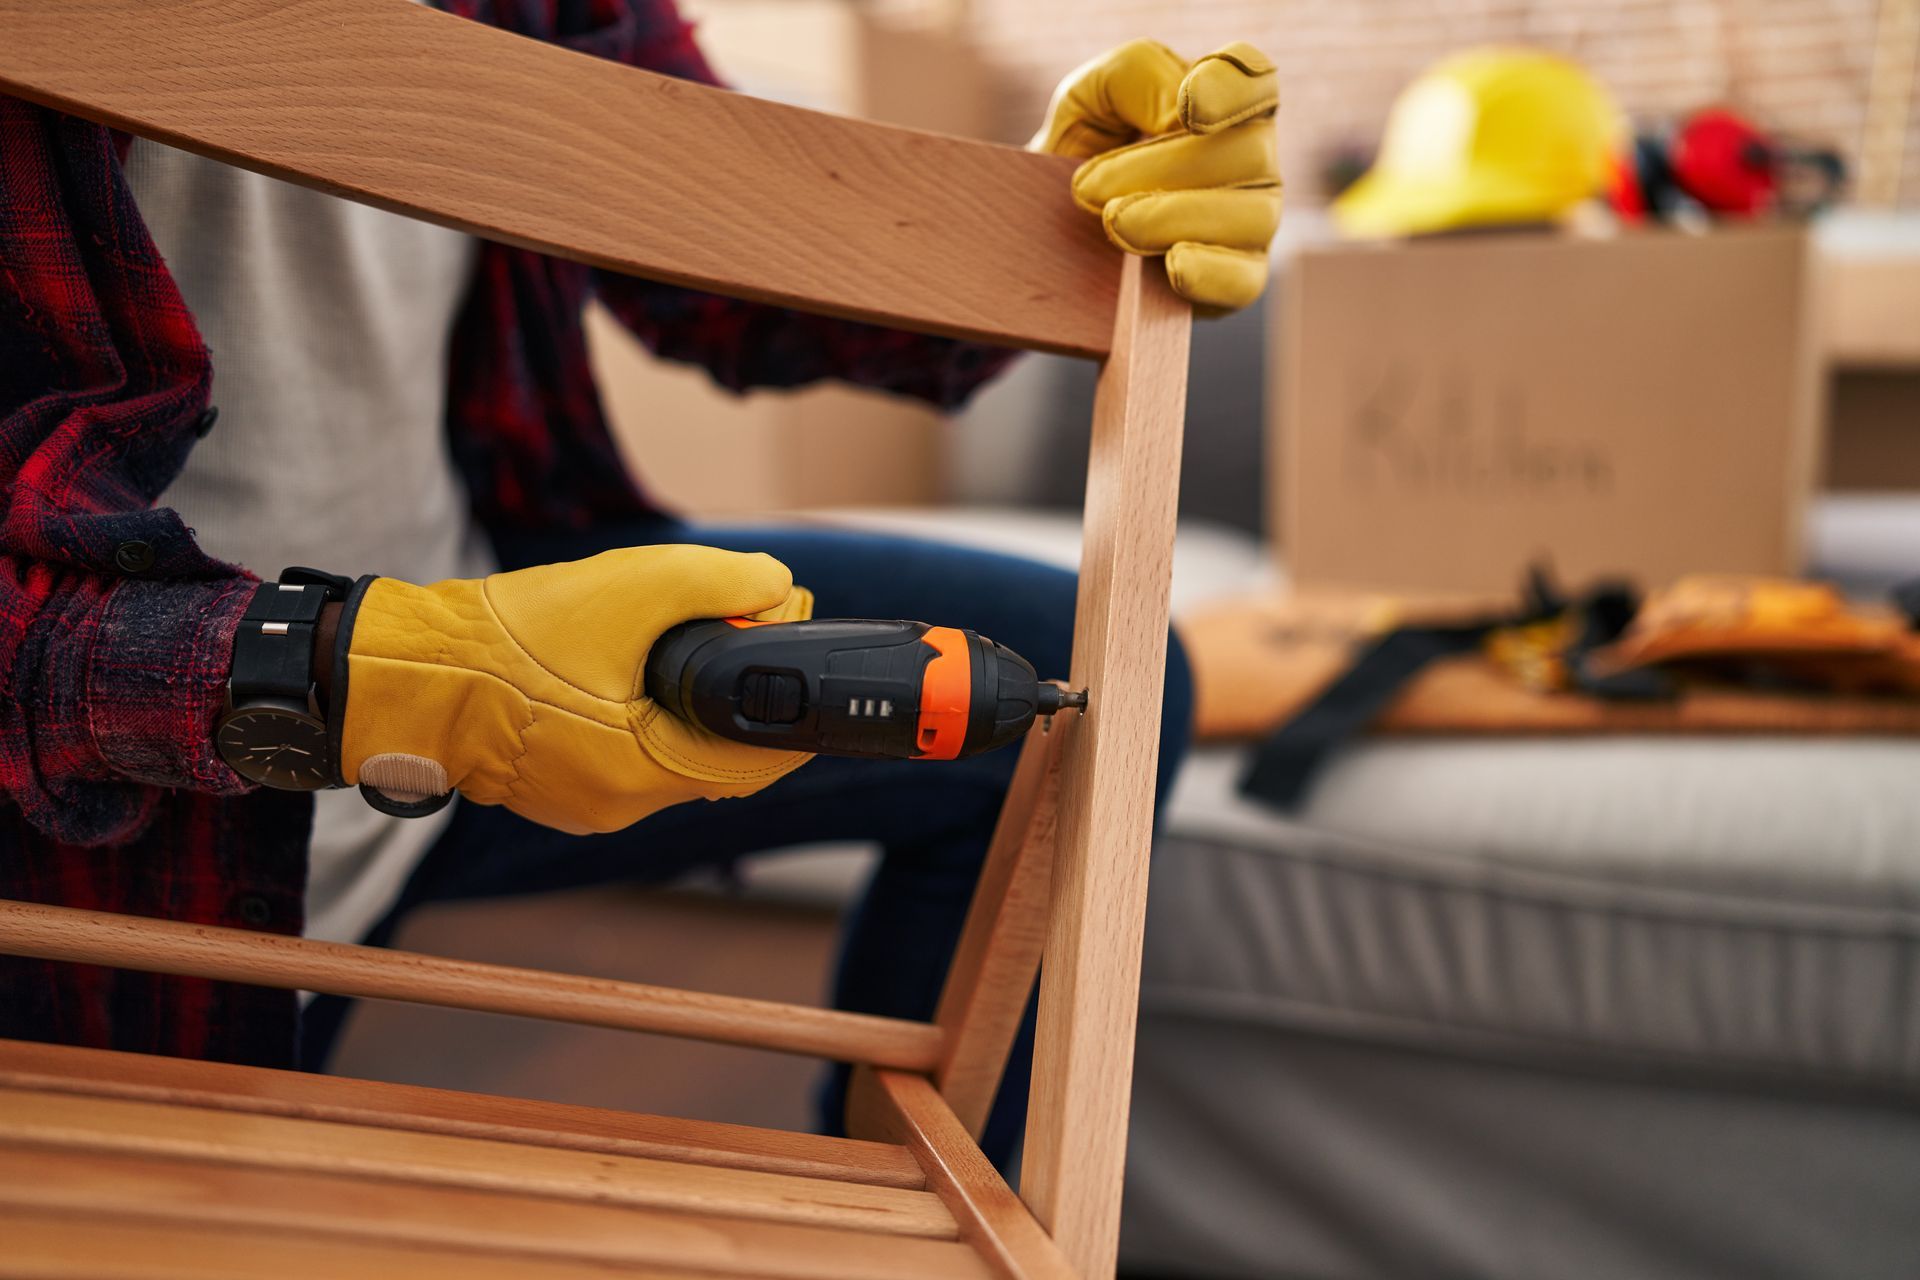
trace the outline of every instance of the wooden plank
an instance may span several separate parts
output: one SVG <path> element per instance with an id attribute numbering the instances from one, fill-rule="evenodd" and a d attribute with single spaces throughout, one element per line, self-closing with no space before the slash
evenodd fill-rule
<path id="1" fill-rule="evenodd" d="M 1022 1201 L 1003 1180 L 932 1083 L 923 1077 L 862 1068 L 858 1071 L 863 1107 L 893 1139 L 902 1143 L 921 1160 L 929 1182 L 959 1223 L 960 1233 L 1003 1280 L 1079 1280 L 1079 1274 Z"/>
<path id="2" fill-rule="evenodd" d="M 895 1145 L 388 1083 L 129 1053 L 0 1040 L 0 1087 L 122 1098 L 488 1139 L 914 1189 L 925 1188 L 925 1177 L 911 1154 Z"/>
<path id="3" fill-rule="evenodd" d="M 489 1256 L 465 1250 L 388 1245 L 370 1242 L 289 1236 L 276 1231 L 245 1230 L 177 1224 L 119 1222 L 102 1215 L 44 1215 L 36 1212 L 0 1210 L 0 1280 L 285 1280 L 340 1280 L 344 1277 L 376 1277 L 380 1280 L 715 1280 L 721 1273 L 509 1256 Z"/>
<path id="4" fill-rule="evenodd" d="M 1071 161 L 766 103 L 543 45 L 399 0 L 92 0 L 83 6 L 0 0 L 0 90 L 276 177 L 476 234 L 648 278 L 914 329 L 1092 357 L 1106 351 L 1120 264 L 1098 227 L 1068 196 Z"/>
<path id="5" fill-rule="evenodd" d="M 1059 715 L 1035 728 L 1027 736 L 940 1000 L 935 1021 L 946 1033 L 945 1051 L 933 1079 L 968 1132 L 977 1138 L 983 1131 L 1013 1043 L 1033 989 L 1046 936 L 1059 789 L 1061 746 L 1077 727 L 1078 716 Z"/>
<path id="6" fill-rule="evenodd" d="M 963 1244 L 856 1231 L 670 1213 L 450 1188 L 412 1186 L 401 1192 L 381 1181 L 162 1159 L 0 1147 L 0 1206 L 255 1229 L 271 1229 L 408 1244 L 740 1273 L 794 1280 L 981 1280 L 991 1274 L 974 1250 Z"/>
<path id="7" fill-rule="evenodd" d="M 493 1190 L 583 1201 L 949 1239 L 957 1232 L 952 1218 L 935 1196 L 927 1192 L 465 1138 L 196 1108 L 19 1090 L 0 1090 L 0 1141 L 68 1150 L 136 1154 L 218 1162 L 280 1170 L 364 1176 L 394 1182 Z"/>
<path id="8" fill-rule="evenodd" d="M 1050 927 L 1042 973 L 1031 1111 L 1022 1164 L 1022 1195 L 1084 1280 L 1108 1280 L 1115 1268 L 1158 746 L 1191 312 L 1168 287 L 1160 263 L 1135 260 L 1124 273 L 1114 344 L 1096 389 L 1073 665 L 1073 683 L 1090 689 L 1090 705 L 1074 738 L 1065 745 Z"/>
<path id="9" fill-rule="evenodd" d="M 930 1070 L 938 1063 L 944 1034 L 929 1024 L 594 978 L 559 974 L 338 943 L 0 899 L 0 954 L 14 954 L 362 997 L 399 1000 L 671 1035 L 913 1070 Z"/>

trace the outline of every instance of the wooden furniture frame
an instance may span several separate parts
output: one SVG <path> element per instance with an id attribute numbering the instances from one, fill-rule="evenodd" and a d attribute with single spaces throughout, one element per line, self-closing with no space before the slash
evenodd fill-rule
<path id="1" fill-rule="evenodd" d="M 1069 161 L 770 105 L 533 43 L 400 0 L 0 0 L 0 91 L 347 198 L 635 275 L 889 325 L 1099 359 L 1072 680 L 1092 692 L 1089 710 L 1028 737 L 936 1019 L 926 1024 L 19 902 L 0 903 L 0 952 L 376 998 L 406 1000 L 703 1038 L 857 1063 L 849 1120 L 860 1139 L 830 1139 L 291 1073 L 13 1042 L 0 1053 L 0 1275 L 766 1276 L 793 1277 L 1110 1277 L 1115 1261 L 1158 736 L 1189 320 L 1156 262 L 1118 256 L 1066 195 Z M 1040 1022 L 1020 1194 L 1003 1182 L 975 1145 L 1037 972 Z"/>

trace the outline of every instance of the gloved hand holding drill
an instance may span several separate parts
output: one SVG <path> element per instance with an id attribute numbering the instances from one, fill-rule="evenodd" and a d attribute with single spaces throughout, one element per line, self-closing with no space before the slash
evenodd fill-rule
<path id="1" fill-rule="evenodd" d="M 733 743 L 667 713 L 643 694 L 643 666 L 654 643 L 671 626 L 697 618 L 748 616 L 785 621 L 809 617 L 812 598 L 773 557 L 671 544 L 621 549 L 580 561 L 421 586 L 380 578 L 365 591 L 347 640 L 349 669 L 341 743 L 343 780 L 404 797 L 437 796 L 452 788 L 476 803 L 499 804 L 535 822 L 574 833 L 615 831 L 673 803 L 750 794 L 804 763 L 808 756 Z"/>
<path id="2" fill-rule="evenodd" d="M 1021 739 L 1037 718 L 1088 706 L 1087 694 L 1040 680 L 1026 659 L 974 631 L 913 622 L 860 619 L 807 622 L 812 598 L 773 559 L 691 546 L 663 546 L 611 551 L 588 560 L 421 587 L 382 578 L 368 584 L 344 638 L 335 627 L 329 653 L 345 645 L 346 680 L 342 736 L 342 778 L 363 785 L 377 806 L 406 815 L 433 811 L 455 788 L 478 803 L 500 803 L 524 817 L 575 833 L 617 829 L 679 800 L 749 795 L 819 752 L 868 758 L 942 760 L 994 750 Z"/>

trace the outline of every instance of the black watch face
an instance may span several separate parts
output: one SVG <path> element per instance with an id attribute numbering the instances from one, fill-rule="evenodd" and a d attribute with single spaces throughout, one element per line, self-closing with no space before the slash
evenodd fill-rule
<path id="1" fill-rule="evenodd" d="M 252 781 L 277 789 L 314 790 L 330 786 L 333 780 L 329 762 L 328 730 L 322 722 L 306 713 L 273 706 L 244 707 L 228 714 L 219 725 L 215 741 L 224 760 L 237 772 Z"/>

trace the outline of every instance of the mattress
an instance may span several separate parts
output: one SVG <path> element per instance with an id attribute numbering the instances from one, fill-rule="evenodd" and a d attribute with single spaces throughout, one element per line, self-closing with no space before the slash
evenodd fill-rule
<path id="1" fill-rule="evenodd" d="M 1452 1051 L 1578 1063 L 1633 1063 L 1920 1093 L 1920 743 L 1595 742 L 1380 744 L 1352 752 L 1329 769 L 1297 819 L 1278 818 L 1235 793 L 1238 752 L 1202 751 L 1183 774 L 1154 857 L 1143 1007 Z"/>

